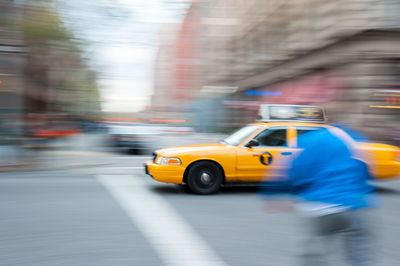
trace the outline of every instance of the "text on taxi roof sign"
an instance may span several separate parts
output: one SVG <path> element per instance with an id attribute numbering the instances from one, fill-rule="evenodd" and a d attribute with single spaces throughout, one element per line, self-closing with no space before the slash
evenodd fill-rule
<path id="1" fill-rule="evenodd" d="M 318 106 L 298 105 L 274 105 L 265 104 L 260 106 L 259 113 L 259 120 L 264 122 L 283 121 L 299 121 L 314 122 L 321 123 L 326 121 L 325 116 L 323 108 Z"/>

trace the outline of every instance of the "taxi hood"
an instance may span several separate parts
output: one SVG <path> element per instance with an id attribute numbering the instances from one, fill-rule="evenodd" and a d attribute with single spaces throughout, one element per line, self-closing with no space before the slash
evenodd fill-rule
<path id="1" fill-rule="evenodd" d="M 161 149 L 156 151 L 157 154 L 164 156 L 178 156 L 183 154 L 200 152 L 204 151 L 211 152 L 209 151 L 220 150 L 226 148 L 228 145 L 221 143 L 209 143 L 205 144 L 187 145 L 182 146 L 178 146 Z"/>

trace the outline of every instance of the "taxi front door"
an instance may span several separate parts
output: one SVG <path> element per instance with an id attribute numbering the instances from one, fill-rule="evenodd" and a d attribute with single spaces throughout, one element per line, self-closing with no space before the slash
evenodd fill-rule
<path id="1" fill-rule="evenodd" d="M 237 159 L 236 174 L 238 181 L 253 182 L 258 182 L 262 181 L 275 180 L 283 176 L 287 168 L 288 161 L 292 159 L 296 149 L 291 144 L 291 135 L 295 134 L 293 129 L 285 127 L 277 127 L 275 128 L 269 128 L 264 130 L 255 137 L 259 144 L 258 146 L 250 147 L 243 146 L 238 148 L 237 153 Z"/>

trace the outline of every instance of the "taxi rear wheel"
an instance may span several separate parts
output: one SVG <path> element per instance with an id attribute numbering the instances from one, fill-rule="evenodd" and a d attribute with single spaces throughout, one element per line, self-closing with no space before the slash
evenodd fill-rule
<path id="1" fill-rule="evenodd" d="M 198 194 L 211 194 L 217 192 L 220 187 L 223 178 L 222 173 L 218 166 L 211 162 L 199 162 L 192 166 L 188 173 L 187 183 L 191 191 Z"/>

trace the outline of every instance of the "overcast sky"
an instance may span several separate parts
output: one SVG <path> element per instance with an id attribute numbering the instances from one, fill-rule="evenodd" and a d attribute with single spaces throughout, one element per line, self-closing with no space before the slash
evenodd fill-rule
<path id="1" fill-rule="evenodd" d="M 158 46 L 158 32 L 164 23 L 179 23 L 183 18 L 185 11 L 188 6 L 188 1 L 182 0 L 58 0 L 60 9 L 66 21 L 68 27 L 74 31 L 77 37 L 87 43 L 87 56 L 93 66 L 99 73 L 99 83 L 104 101 L 103 106 L 103 111 L 126 112 L 132 112 L 144 109 L 149 103 L 153 89 L 153 80 L 154 62 Z"/>

